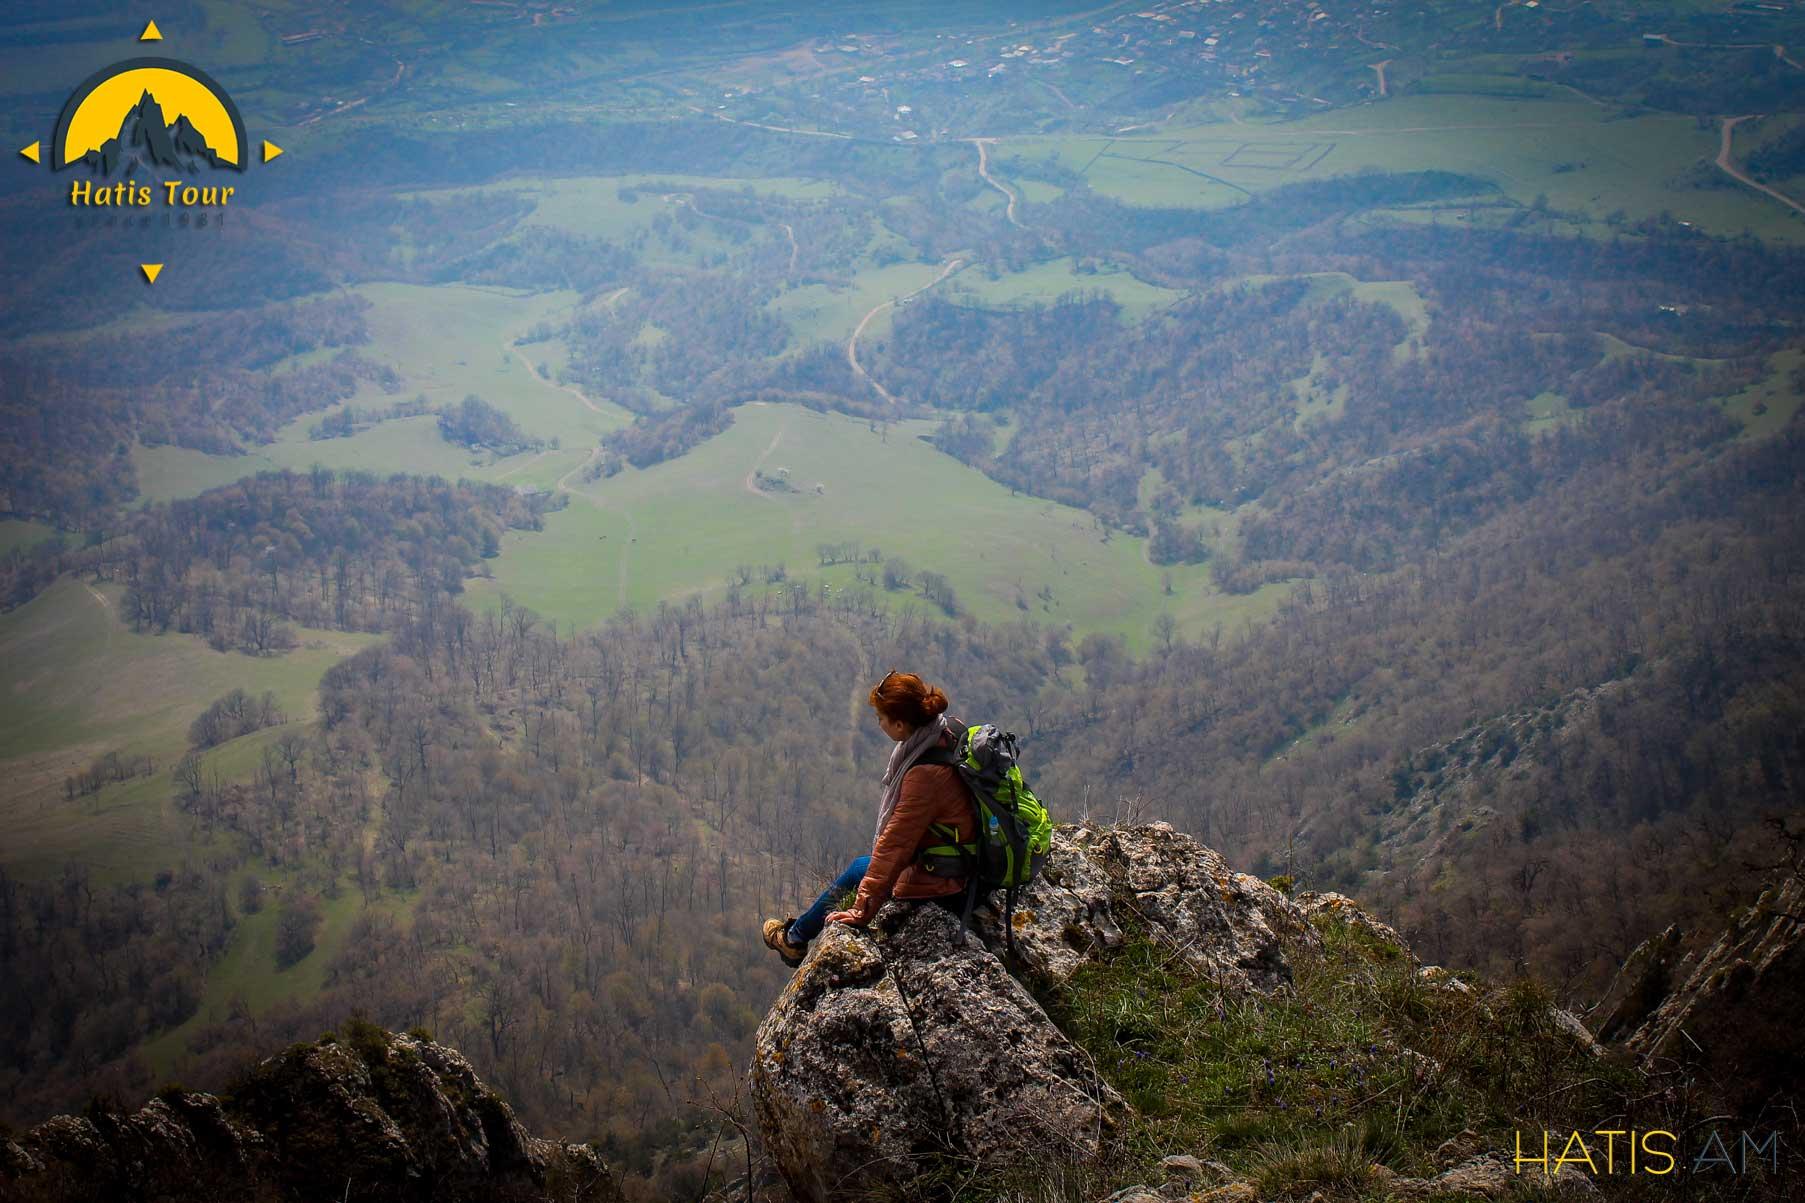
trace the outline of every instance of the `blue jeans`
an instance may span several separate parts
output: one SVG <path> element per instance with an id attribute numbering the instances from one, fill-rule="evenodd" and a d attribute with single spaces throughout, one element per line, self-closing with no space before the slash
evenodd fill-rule
<path id="1" fill-rule="evenodd" d="M 792 921 L 786 933 L 786 938 L 793 944 L 805 944 L 818 937 L 824 928 L 827 916 L 847 894 L 856 891 L 870 864 L 870 856 L 861 856 L 852 860 L 847 867 L 801 916 Z"/>

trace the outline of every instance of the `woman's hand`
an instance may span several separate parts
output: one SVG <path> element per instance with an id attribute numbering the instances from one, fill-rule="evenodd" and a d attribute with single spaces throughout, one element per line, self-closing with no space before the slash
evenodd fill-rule
<path id="1" fill-rule="evenodd" d="M 856 927 L 863 927 L 869 922 L 870 916 L 863 913 L 856 908 L 832 912 L 827 917 L 827 921 L 831 923 L 840 923 Z"/>

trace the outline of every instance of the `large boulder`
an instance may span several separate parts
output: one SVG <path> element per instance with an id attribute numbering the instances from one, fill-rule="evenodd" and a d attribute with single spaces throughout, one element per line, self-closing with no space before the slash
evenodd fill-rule
<path id="1" fill-rule="evenodd" d="M 59 1116 L 0 1146 L 0 1203 L 71 1203 L 99 1199 L 257 1203 L 274 1200 L 547 1203 L 555 1199 L 605 1203 L 620 1198 L 613 1178 L 592 1148 L 533 1138 L 458 1052 L 431 1041 L 363 1027 L 351 1047 L 334 1041 L 297 1046 L 252 1068 L 227 1099 L 172 1089 L 131 1115 Z"/>
<path id="2" fill-rule="evenodd" d="M 1123 1103 L 1098 1076 L 1088 1057 L 1062 1034 L 1024 987 L 976 940 L 960 941 L 958 917 L 938 906 L 886 905 L 866 932 L 830 924 L 757 1031 L 751 1075 L 754 1101 L 766 1147 L 797 1199 L 810 1203 L 867 1196 L 890 1187 L 911 1198 L 927 1178 L 953 1164 L 1000 1166 L 1055 1156 L 1081 1162 L 1095 1156 Z"/>
<path id="3" fill-rule="evenodd" d="M 1099 1152 L 1124 1104 L 1044 1012 L 1028 989 L 1050 991 L 1133 936 L 1148 939 L 1232 990 L 1269 993 L 1292 979 L 1287 947 L 1315 947 L 1320 939 L 1302 908 L 1264 882 L 1229 868 L 1219 855 L 1163 823 L 1130 828 L 1060 826 L 1045 873 L 1018 895 L 1012 919 L 1015 957 L 1008 957 L 1001 913 L 986 907 L 973 916 L 978 939 L 962 938 L 957 917 L 938 906 L 891 903 L 865 933 L 830 925 L 757 1031 L 751 1090 L 766 1146 L 797 1198 L 812 1203 L 859 1197 L 886 1185 L 908 1198 L 919 1192 L 924 1176 L 944 1175 L 950 1166 L 1016 1167 L 1052 1159 L 1089 1160 Z"/>
<path id="4" fill-rule="evenodd" d="M 1018 971 L 1039 987 L 1062 983 L 1097 956 L 1121 945 L 1130 926 L 1228 988 L 1267 993 L 1292 981 L 1285 943 L 1314 947 L 1319 941 L 1303 909 L 1259 878 L 1232 870 L 1218 853 L 1162 822 L 1132 827 L 1065 825 L 1056 829 L 1046 872 L 1017 895 L 1013 922 Z M 1001 916 L 987 909 L 974 916 L 974 926 L 992 951 L 1004 948 Z"/>

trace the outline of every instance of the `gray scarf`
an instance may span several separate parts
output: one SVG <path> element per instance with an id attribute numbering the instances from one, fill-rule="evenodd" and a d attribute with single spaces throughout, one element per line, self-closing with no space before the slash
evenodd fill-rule
<path id="1" fill-rule="evenodd" d="M 923 725 L 905 740 L 898 742 L 892 751 L 883 778 L 876 827 L 874 831 L 874 844 L 888 823 L 900 797 L 904 776 L 925 751 L 934 745 L 948 725 L 943 714 Z"/>

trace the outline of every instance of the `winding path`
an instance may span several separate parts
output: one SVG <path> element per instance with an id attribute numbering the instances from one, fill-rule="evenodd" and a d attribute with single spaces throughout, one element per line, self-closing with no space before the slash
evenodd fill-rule
<path id="1" fill-rule="evenodd" d="M 542 384 L 567 393 L 573 396 L 592 412 L 604 416 L 609 416 L 607 412 L 586 396 L 581 390 L 572 385 L 561 384 L 551 380 L 539 370 L 537 366 L 511 342 L 504 342 L 504 352 L 518 359 L 535 379 Z M 627 290 L 623 288 L 616 291 L 609 303 Z"/>
<path id="2" fill-rule="evenodd" d="M 497 483 L 503 482 L 555 452 L 547 448 L 527 457 L 492 478 Z"/>
<path id="3" fill-rule="evenodd" d="M 992 176 L 988 169 L 988 159 L 987 144 L 994 139 L 978 138 L 969 139 L 977 147 L 979 158 L 978 171 L 983 180 L 1005 196 L 1007 200 L 1006 213 L 1007 220 L 1018 228 L 1026 228 L 1016 215 L 1018 197 L 1015 192 Z"/>
<path id="4" fill-rule="evenodd" d="M 947 260 L 936 279 L 899 298 L 891 298 L 875 306 L 863 316 L 849 338 L 846 353 L 849 365 L 855 374 L 869 384 L 888 402 L 894 406 L 898 400 L 880 383 L 873 378 L 858 361 L 856 348 L 859 338 L 870 321 L 885 309 L 906 301 L 936 286 L 965 265 L 965 261 L 957 256 Z"/>
<path id="5" fill-rule="evenodd" d="M 775 501 L 777 500 L 757 487 L 756 478 L 759 468 L 777 448 L 785 430 L 781 427 L 775 434 L 765 449 L 754 462 L 743 480 L 743 486 L 748 493 L 766 500 Z"/>
<path id="6" fill-rule="evenodd" d="M 572 486 L 571 480 L 596 462 L 602 456 L 602 447 L 593 447 L 587 458 L 567 471 L 554 482 L 553 490 L 584 498 L 601 510 L 616 509 L 625 519 L 630 542 L 620 548 L 617 578 L 617 605 L 626 606 L 631 548 L 637 537 L 637 526 L 630 508 L 612 505 L 603 497 Z M 548 379 L 528 357 L 523 354 L 511 343 L 504 343 L 505 349 L 519 359 L 539 382 L 572 395 L 595 414 L 607 416 L 607 411 L 596 404 L 574 385 L 559 384 Z M 603 300 L 603 304 L 612 307 L 629 289 L 621 286 Z M 508 475 L 527 465 L 523 464 L 509 471 Z"/>
<path id="7" fill-rule="evenodd" d="M 1733 134 L 1736 125 L 1761 115 L 1755 114 L 1722 118 L 1720 149 L 1715 161 L 1716 166 L 1737 181 L 1769 196 L 1804 216 L 1805 206 L 1783 193 L 1746 175 L 1734 165 L 1732 158 Z"/>

